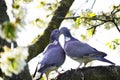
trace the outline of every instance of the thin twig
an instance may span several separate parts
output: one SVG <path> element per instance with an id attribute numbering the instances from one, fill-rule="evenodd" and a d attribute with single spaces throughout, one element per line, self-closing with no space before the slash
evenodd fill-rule
<path id="1" fill-rule="evenodd" d="M 115 18 L 114 18 L 115 12 L 114 13 L 113 12 L 111 12 L 111 16 L 112 16 L 112 22 L 120 33 L 120 30 L 117 23 L 116 23 Z M 119 9 L 120 10 L 120 9 Z M 117 11 L 116 12 L 117 12 Z"/>
<path id="2" fill-rule="evenodd" d="M 93 9 L 93 7 L 95 4 L 96 0 L 94 0 L 93 5 L 92 3 L 91 9 Z"/>
<path id="3" fill-rule="evenodd" d="M 87 30 L 91 29 L 104 24 L 105 23 L 107 22 L 102 22 L 102 23 L 95 25 L 90 25 L 93 26 L 87 29 Z"/>
<path id="4" fill-rule="evenodd" d="M 89 0 L 86 0 L 86 4 L 88 1 Z"/>
<path id="5" fill-rule="evenodd" d="M 115 23 L 115 19 L 120 19 L 119 17 L 117 18 L 113 17 L 120 9 L 119 10 L 114 12 L 115 11 L 112 11 L 110 17 L 111 15 L 112 19 L 106 19 L 108 18 L 102 19 L 101 19 L 98 17 L 99 18 L 95 17 L 97 18 L 93 17 L 90 18 L 86 17 L 82 17 L 78 16 L 72 17 L 57 17 L 60 19 L 74 19 L 78 18 L 91 20 L 95 20 L 98 21 L 96 20 L 101 21 L 101 23 L 96 25 L 92 25 L 88 23 L 87 24 L 91 26 L 93 26 L 87 29 L 88 30 L 94 28 L 93 35 L 95 31 L 95 30 L 98 26 L 102 25 L 108 22 L 112 22 L 120 33 L 120 30 L 116 22 Z M 105 14 L 104 17 L 107 17 Z"/>
<path id="6" fill-rule="evenodd" d="M 77 16 L 73 17 L 58 17 L 58 19 L 75 19 L 80 17 L 81 16 Z"/>
<path id="7" fill-rule="evenodd" d="M 120 11 L 120 4 L 117 6 L 115 6 L 111 13 L 114 15 L 118 12 Z"/>
<path id="8" fill-rule="evenodd" d="M 83 17 L 81 17 L 81 19 L 86 19 L 93 20 L 97 20 L 106 22 L 107 21 L 112 21 L 110 20 L 103 19 L 95 18 L 91 17 L 93 18 Z M 81 16 L 77 16 L 73 17 L 58 17 L 58 19 L 75 19 L 80 17 Z"/>
<path id="9" fill-rule="evenodd" d="M 120 30 L 117 24 L 113 18 L 113 22 L 118 31 L 120 32 Z"/>

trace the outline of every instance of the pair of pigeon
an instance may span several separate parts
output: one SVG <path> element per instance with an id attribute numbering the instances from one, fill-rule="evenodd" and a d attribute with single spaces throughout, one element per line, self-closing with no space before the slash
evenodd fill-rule
<path id="1" fill-rule="evenodd" d="M 114 64 L 114 63 L 104 58 L 104 57 L 108 55 L 107 54 L 103 52 L 99 51 L 87 44 L 80 41 L 73 37 L 72 36 L 70 32 L 66 27 L 62 27 L 60 30 L 58 29 L 53 30 L 50 37 L 50 42 L 47 47 L 43 53 L 43 57 L 41 61 L 38 64 L 36 68 L 35 72 L 33 76 L 33 80 L 38 80 L 42 77 L 43 73 L 46 73 L 46 76 L 48 76 L 49 72 L 53 70 L 55 70 L 63 64 L 65 60 L 65 54 L 75 60 L 81 63 L 85 63 L 83 64 L 85 65 L 89 62 L 93 60 L 97 60 L 105 62 L 112 64 Z M 61 46 L 59 42 L 59 38 L 60 34 L 63 34 L 64 36 L 65 43 L 64 46 L 64 50 Z"/>

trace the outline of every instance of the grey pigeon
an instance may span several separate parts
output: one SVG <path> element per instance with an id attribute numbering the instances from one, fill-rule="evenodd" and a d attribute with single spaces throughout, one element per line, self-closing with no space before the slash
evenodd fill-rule
<path id="1" fill-rule="evenodd" d="M 43 73 L 46 73 L 47 79 L 49 74 L 49 73 L 54 70 L 57 70 L 59 66 L 60 67 L 64 62 L 65 60 L 65 53 L 61 46 L 59 42 L 59 37 L 60 33 L 58 29 L 56 29 L 52 31 L 50 38 L 50 42 L 46 48 L 43 53 L 43 57 L 41 61 L 37 63 L 39 64 L 37 66 L 35 72 L 33 76 L 33 80 L 38 80 L 42 77 Z"/>
<path id="2" fill-rule="evenodd" d="M 66 54 L 66 55 L 79 62 L 80 62 L 80 63 L 79 67 L 83 62 L 84 64 L 84 66 L 89 62 L 93 60 L 97 60 L 105 62 L 112 64 L 114 64 L 114 63 L 104 58 L 106 55 L 107 57 L 107 54 L 103 52 L 97 50 L 86 43 L 84 43 L 78 40 L 72 36 L 70 32 L 66 27 L 62 27 L 60 30 L 60 33 L 64 35 L 65 44 L 64 45 L 64 50 Z"/>

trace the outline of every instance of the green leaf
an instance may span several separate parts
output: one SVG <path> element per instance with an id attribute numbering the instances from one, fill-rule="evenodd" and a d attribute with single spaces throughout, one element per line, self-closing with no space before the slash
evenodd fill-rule
<path id="1" fill-rule="evenodd" d="M 86 36 L 82 34 L 80 35 L 82 39 L 82 40 L 86 40 Z"/>
<path id="2" fill-rule="evenodd" d="M 115 39 L 106 43 L 106 47 L 107 45 L 110 49 L 115 50 L 118 46 L 119 44 L 120 46 L 120 39 L 118 38 L 116 39 Z"/>
<path id="3" fill-rule="evenodd" d="M 81 24 L 81 18 L 80 17 L 76 19 L 75 22 L 79 27 Z"/>
<path id="4" fill-rule="evenodd" d="M 89 29 L 87 32 L 88 37 L 92 37 L 93 35 L 93 33 L 94 29 Z"/>
<path id="5" fill-rule="evenodd" d="M 12 7 L 15 9 L 17 9 L 21 6 L 19 4 L 15 3 L 13 5 L 12 3 Z"/>
<path id="6" fill-rule="evenodd" d="M 16 27 L 13 23 L 9 22 L 5 22 L 3 28 L 4 33 L 6 38 L 10 38 L 11 39 L 16 38 L 16 33 L 15 35 L 16 31 Z"/>
<path id="7" fill-rule="evenodd" d="M 23 0 L 23 2 L 27 2 L 28 3 L 34 1 L 32 0 Z"/>
<path id="8" fill-rule="evenodd" d="M 36 7 L 39 8 L 43 8 L 46 4 L 46 2 L 44 1 L 40 1 L 38 6 Z"/>
<path id="9" fill-rule="evenodd" d="M 40 80 L 45 80 L 43 76 L 42 77 Z"/>

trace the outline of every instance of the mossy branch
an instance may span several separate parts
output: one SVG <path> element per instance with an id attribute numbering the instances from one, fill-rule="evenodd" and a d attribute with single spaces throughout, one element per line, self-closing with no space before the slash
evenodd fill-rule
<path id="1" fill-rule="evenodd" d="M 77 69 L 72 69 L 68 71 L 67 71 L 64 73 L 59 75 L 56 80 L 120 80 L 120 66 L 99 66 L 95 67 L 89 67 L 83 68 L 79 69 L 81 68 Z"/>

